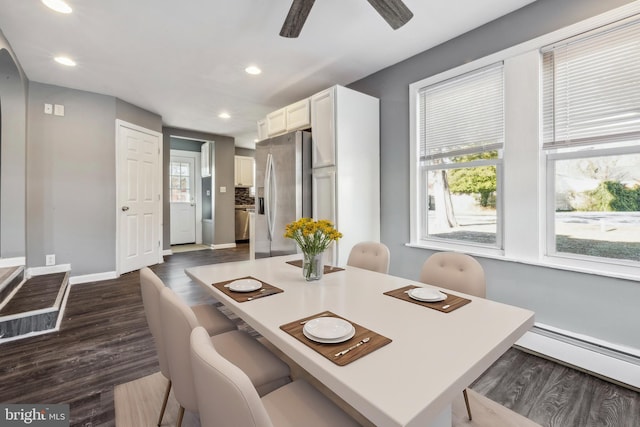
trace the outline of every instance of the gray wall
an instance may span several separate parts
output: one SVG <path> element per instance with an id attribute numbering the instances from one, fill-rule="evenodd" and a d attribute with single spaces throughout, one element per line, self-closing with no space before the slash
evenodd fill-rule
<path id="1" fill-rule="evenodd" d="M 239 147 L 235 147 L 235 155 L 240 156 L 251 157 L 255 157 L 255 149 L 251 149 Z"/>
<path id="2" fill-rule="evenodd" d="M 56 264 L 71 264 L 72 276 L 109 272 L 116 269 L 116 229 L 115 120 L 120 119 L 161 133 L 161 117 L 113 97 L 30 81 L 29 90 L 27 157 L 27 267 L 45 266 L 45 254 L 56 254 Z M 45 103 L 65 105 L 65 116 L 47 115 L 42 111 Z"/>
<path id="3" fill-rule="evenodd" d="M 72 264 L 72 275 L 115 271 L 115 240 L 116 234 L 115 201 L 115 134 L 116 100 L 112 97 L 34 82 L 29 82 L 29 95 L 27 153 L 27 267 L 45 266 L 45 254 L 56 254 L 56 264 Z M 46 115 L 43 110 L 44 103 L 65 105 L 65 116 Z"/>
<path id="4" fill-rule="evenodd" d="M 164 158 L 163 163 L 167 168 L 169 162 L 169 154 L 171 143 L 171 136 L 195 139 L 203 141 L 214 141 L 213 148 L 213 166 L 212 175 L 213 181 L 212 186 L 214 190 L 213 211 L 214 245 L 235 244 L 235 225 L 234 208 L 235 204 L 234 193 L 234 168 L 235 142 L 233 137 L 175 128 L 165 127 L 163 131 Z M 168 179 L 168 174 L 164 174 L 164 198 L 165 202 L 164 211 L 165 224 L 164 231 L 164 249 L 170 249 L 170 238 L 169 217 L 170 213 L 168 191 L 169 186 Z M 220 193 L 220 187 L 226 187 L 226 193 Z"/>
<path id="5" fill-rule="evenodd" d="M 391 250 L 391 274 L 417 279 L 420 267 L 431 251 L 404 246 L 410 240 L 409 205 L 409 84 L 598 14 L 630 2 L 623 0 L 541 0 L 461 36 L 354 83 L 350 87 L 381 99 L 381 239 Z M 640 297 L 640 283 L 485 258 L 480 258 L 481 262 L 487 273 L 488 298 L 529 308 L 536 312 L 536 321 L 614 343 L 640 349 L 640 310 L 636 307 Z"/>
<path id="6" fill-rule="evenodd" d="M 115 100 L 116 104 L 116 118 L 142 127 L 162 134 L 162 118 L 157 114 L 148 111 L 120 99 L 116 98 Z"/>
<path id="7" fill-rule="evenodd" d="M 0 139 L 1 143 L 0 154 L 0 258 L 22 257 L 26 256 L 26 202 L 25 189 L 26 167 L 26 126 L 27 80 L 8 42 L 0 31 L 0 104 L 2 118 Z"/>

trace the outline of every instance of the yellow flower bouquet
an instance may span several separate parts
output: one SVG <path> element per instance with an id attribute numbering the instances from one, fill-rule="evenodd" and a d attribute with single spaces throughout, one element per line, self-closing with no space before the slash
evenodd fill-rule
<path id="1" fill-rule="evenodd" d="M 321 220 L 315 221 L 310 218 L 302 218 L 287 225 L 284 237 L 294 239 L 303 253 L 304 258 L 303 263 L 303 275 L 308 280 L 316 280 L 321 278 L 323 271 L 322 258 L 322 254 L 329 246 L 333 242 L 341 238 L 342 234 L 335 229 L 332 222 L 328 220 Z"/>

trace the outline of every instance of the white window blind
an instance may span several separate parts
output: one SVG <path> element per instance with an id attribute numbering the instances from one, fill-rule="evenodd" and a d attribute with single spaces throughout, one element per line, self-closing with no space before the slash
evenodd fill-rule
<path id="1" fill-rule="evenodd" d="M 419 134 L 420 142 L 419 153 L 421 161 L 492 150 L 501 149 L 504 143 L 504 100 L 503 67 L 501 62 L 421 89 L 418 94 L 419 110 Z"/>
<path id="2" fill-rule="evenodd" d="M 640 138 L 640 20 L 633 21 L 603 29 L 543 48 L 543 140 L 545 148 L 550 148 L 635 140 Z"/>

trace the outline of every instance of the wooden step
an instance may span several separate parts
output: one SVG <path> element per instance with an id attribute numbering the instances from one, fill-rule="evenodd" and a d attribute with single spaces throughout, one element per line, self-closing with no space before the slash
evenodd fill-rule
<path id="1" fill-rule="evenodd" d="M 14 266 L 10 267 L 6 267 L 0 268 L 0 310 L 5 305 L 6 301 L 11 295 L 22 283 L 24 279 L 24 266 Z"/>
<path id="2" fill-rule="evenodd" d="M 63 272 L 34 276 L 26 280 L 18 290 L 0 310 L 0 340 L 13 339 L 38 333 L 42 333 L 55 330 L 63 303 L 68 284 L 68 272 Z"/>

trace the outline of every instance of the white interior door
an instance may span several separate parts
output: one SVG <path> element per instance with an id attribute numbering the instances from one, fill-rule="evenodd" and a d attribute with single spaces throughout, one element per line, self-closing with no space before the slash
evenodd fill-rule
<path id="1" fill-rule="evenodd" d="M 158 263 L 161 259 L 161 228 L 162 220 L 161 205 L 162 201 L 161 192 L 160 133 L 117 121 L 118 138 L 117 147 L 118 153 L 117 176 L 118 182 L 117 195 L 118 205 L 117 209 L 118 229 L 118 272 L 121 274 Z"/>
<path id="2" fill-rule="evenodd" d="M 181 156 L 172 154 L 170 162 L 170 237 L 171 245 L 194 243 L 196 242 L 196 199 L 195 187 L 196 164 L 194 157 Z"/>

